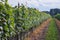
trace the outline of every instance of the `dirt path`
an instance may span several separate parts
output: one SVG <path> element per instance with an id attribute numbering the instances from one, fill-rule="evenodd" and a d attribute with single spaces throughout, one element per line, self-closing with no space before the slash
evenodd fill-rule
<path id="1" fill-rule="evenodd" d="M 60 40 L 60 21 L 56 19 L 55 20 L 57 25 L 58 31 L 58 36 L 59 40 Z"/>
<path id="2" fill-rule="evenodd" d="M 48 20 L 44 22 L 31 33 L 30 33 L 28 37 L 25 38 L 25 40 L 44 40 L 46 35 L 45 35 L 48 29 L 48 24 L 49 26 L 50 19 L 48 19 Z"/>

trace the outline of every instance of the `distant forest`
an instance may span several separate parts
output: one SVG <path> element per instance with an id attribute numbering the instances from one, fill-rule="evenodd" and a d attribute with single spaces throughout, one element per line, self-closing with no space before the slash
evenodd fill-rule
<path id="1" fill-rule="evenodd" d="M 60 14 L 60 9 L 56 8 L 54 9 L 50 9 L 50 11 L 44 11 L 42 12 L 48 13 L 53 16 L 57 14 Z"/>

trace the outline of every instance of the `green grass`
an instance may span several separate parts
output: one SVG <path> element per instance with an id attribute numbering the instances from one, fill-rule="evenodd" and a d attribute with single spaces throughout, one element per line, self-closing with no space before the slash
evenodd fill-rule
<path id="1" fill-rule="evenodd" d="M 49 26 L 48 31 L 46 35 L 46 40 L 58 40 L 58 30 L 57 30 L 55 21 L 52 19 Z"/>

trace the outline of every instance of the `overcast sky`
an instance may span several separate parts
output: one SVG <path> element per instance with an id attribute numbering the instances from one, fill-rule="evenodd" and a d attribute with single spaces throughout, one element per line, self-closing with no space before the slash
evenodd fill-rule
<path id="1" fill-rule="evenodd" d="M 9 4 L 13 6 L 17 5 L 18 1 L 20 4 L 22 3 L 27 6 L 29 7 L 33 7 L 38 9 L 42 11 L 46 11 L 52 8 L 60 8 L 60 0 L 9 0 Z"/>

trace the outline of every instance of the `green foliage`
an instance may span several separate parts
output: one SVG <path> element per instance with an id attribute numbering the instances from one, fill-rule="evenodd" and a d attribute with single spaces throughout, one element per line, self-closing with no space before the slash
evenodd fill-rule
<path id="1" fill-rule="evenodd" d="M 58 14 L 54 16 L 56 17 L 54 18 L 58 18 L 56 19 L 60 20 L 60 14 Z"/>
<path id="2" fill-rule="evenodd" d="M 0 6 L 1 7 L 0 10 L 0 24 L 1 28 L 0 29 L 1 29 L 0 34 L 0 39 L 2 36 L 2 40 L 6 40 L 6 38 L 11 36 L 15 34 L 15 31 L 14 33 L 15 30 L 14 29 L 15 25 L 14 27 L 14 22 L 13 11 L 11 7 L 10 8 L 9 4 L 3 4 L 3 2 Z"/>
<path id="3" fill-rule="evenodd" d="M 9 37 L 14 36 L 16 34 L 24 31 L 28 31 L 29 29 L 34 27 L 38 25 L 40 25 L 40 23 L 41 23 L 51 17 L 49 16 L 51 15 L 41 12 L 38 10 L 34 8 L 27 8 L 23 5 L 17 8 L 17 7 L 14 8 L 10 6 L 7 2 L 7 1 L 3 4 L 4 3 L 0 3 L 1 4 L 0 7 L 0 28 L 1 26 L 0 31 L 0 39 L 2 37 L 3 40 L 6 40 L 8 36 Z"/>
<path id="4" fill-rule="evenodd" d="M 4 5 L 1 1 L 0 4 L 0 11 L 4 9 Z"/>

